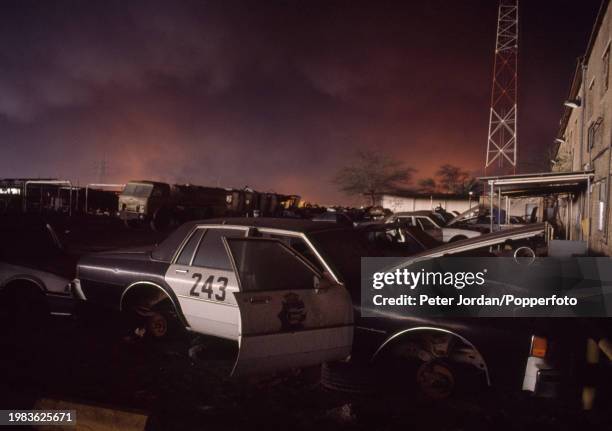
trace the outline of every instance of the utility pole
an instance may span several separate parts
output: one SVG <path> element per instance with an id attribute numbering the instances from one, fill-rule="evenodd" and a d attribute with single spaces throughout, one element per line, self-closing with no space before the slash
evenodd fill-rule
<path id="1" fill-rule="evenodd" d="M 490 166 L 496 161 L 497 171 L 506 171 L 504 164 L 512 167 L 512 173 L 516 173 L 517 157 L 517 89 L 518 35 L 518 0 L 500 0 L 498 11 L 498 17 L 493 77 L 485 168 L 485 174 Z"/>
<path id="2" fill-rule="evenodd" d="M 105 155 L 104 158 L 100 160 L 95 163 L 95 168 L 98 178 L 98 182 L 101 183 L 105 183 L 108 172 L 108 163 Z"/>

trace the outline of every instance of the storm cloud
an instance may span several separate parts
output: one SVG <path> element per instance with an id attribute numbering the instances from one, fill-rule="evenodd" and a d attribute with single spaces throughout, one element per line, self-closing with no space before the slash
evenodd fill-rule
<path id="1" fill-rule="evenodd" d="M 335 190 L 329 179 L 355 149 L 367 147 L 387 152 L 419 170 L 417 177 L 431 175 L 442 163 L 452 163 L 477 173 L 484 157 L 496 13 L 496 1 L 443 2 L 296 1 L 212 1 L 34 1 L 2 2 L 0 16 L 0 177 L 44 176 L 67 178 L 82 184 L 100 179 L 97 164 L 103 159 L 109 164 L 104 180 L 113 182 L 139 178 L 238 187 L 248 185 L 258 189 L 300 194 L 309 199 L 325 203 L 348 200 Z M 581 3 L 579 14 L 572 2 L 553 2 L 560 17 L 555 24 L 545 20 L 552 1 L 524 5 L 521 41 L 521 103 L 521 161 L 537 158 L 545 140 L 552 141 L 576 57 L 582 53 L 599 1 Z M 557 45 L 563 22 L 572 23 L 573 33 L 562 33 L 568 43 Z"/>

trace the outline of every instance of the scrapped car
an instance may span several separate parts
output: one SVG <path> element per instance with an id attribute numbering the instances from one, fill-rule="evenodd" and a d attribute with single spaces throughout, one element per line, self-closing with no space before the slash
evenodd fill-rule
<path id="1" fill-rule="evenodd" d="M 328 388 L 353 392 L 381 388 L 387 392 L 390 387 L 402 393 L 408 393 L 415 388 L 429 397 L 439 399 L 465 391 L 479 391 L 488 386 L 516 392 L 525 391 L 542 397 L 560 396 L 572 378 L 576 357 L 572 352 L 583 351 L 585 335 L 590 330 L 584 320 L 558 317 L 553 318 L 453 317 L 432 317 L 385 311 L 369 305 L 368 310 L 356 303 L 355 334 L 350 362 L 324 364 L 322 382 Z M 525 262 L 529 263 L 551 236 L 551 227 L 544 222 L 487 234 L 478 237 L 444 244 L 413 255 L 401 261 L 402 268 L 441 257 L 494 257 L 498 255 L 514 257 L 517 269 L 523 271 Z M 358 271 L 359 263 L 355 261 L 352 269 L 342 275 L 350 292 L 357 295 L 356 278 L 349 275 Z M 377 317 L 361 317 L 367 311 Z"/>
<path id="2" fill-rule="evenodd" d="M 75 307 L 69 284 L 74 276 L 76 259 L 65 252 L 57 234 L 49 224 L 37 219 L 12 219 L 3 219 L 0 223 L 0 292 L 0 314 L 13 320 L 17 318 L 20 322 L 35 321 L 48 315 L 70 315 Z"/>
<path id="3" fill-rule="evenodd" d="M 349 226 L 353 226 L 354 224 L 353 220 L 346 214 L 342 212 L 330 211 L 319 214 L 312 218 L 312 221 L 319 222 L 337 223 L 342 225 Z"/>
<path id="4" fill-rule="evenodd" d="M 497 224 L 496 217 L 493 217 L 489 214 L 490 210 L 481 208 L 476 206 L 455 217 L 449 221 L 446 225 L 448 227 L 476 230 L 483 233 L 490 233 L 493 226 L 493 231 L 503 229 L 514 228 L 526 225 L 527 223 L 523 217 L 510 215 L 508 217 L 508 223 Z M 502 214 L 502 217 L 505 213 L 505 210 Z"/>
<path id="5" fill-rule="evenodd" d="M 85 256 L 79 261 L 74 287 L 76 296 L 92 305 L 105 306 L 143 317 L 145 330 L 152 337 L 166 337 L 175 326 L 195 332 L 238 342 L 239 352 L 233 371 L 235 375 L 299 367 L 346 358 L 350 354 L 353 336 L 353 302 L 357 298 L 348 292 L 339 275 L 350 268 L 361 256 L 410 255 L 424 250 L 436 242 L 419 230 L 399 225 L 380 225 L 357 228 L 303 220 L 254 218 L 186 222 L 156 248 L 99 253 Z"/>
<path id="6" fill-rule="evenodd" d="M 480 236 L 480 232 L 473 230 L 448 227 L 444 224 L 444 218 L 438 213 L 427 211 L 416 211 L 414 212 L 399 212 L 394 214 L 387 219 L 387 222 L 393 223 L 398 221 L 408 223 L 413 226 L 419 227 L 424 231 L 443 242 L 450 242 Z"/>

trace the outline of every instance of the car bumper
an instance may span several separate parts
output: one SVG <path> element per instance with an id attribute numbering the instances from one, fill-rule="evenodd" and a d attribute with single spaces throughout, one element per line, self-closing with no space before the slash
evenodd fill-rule
<path id="1" fill-rule="evenodd" d="M 129 221 L 134 220 L 144 220 L 146 216 L 145 215 L 144 213 L 134 212 L 136 211 L 134 211 L 121 210 L 117 212 L 117 217 L 118 217 L 123 220 Z"/>
<path id="2" fill-rule="evenodd" d="M 74 297 L 75 298 L 80 301 L 86 301 L 87 299 L 81 287 L 81 285 L 79 279 L 74 279 L 71 283 L 71 292 Z"/>

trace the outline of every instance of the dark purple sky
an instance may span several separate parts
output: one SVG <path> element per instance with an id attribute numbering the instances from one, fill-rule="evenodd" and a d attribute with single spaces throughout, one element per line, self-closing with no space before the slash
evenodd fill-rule
<path id="1" fill-rule="evenodd" d="M 0 177 L 53 176 L 86 183 L 99 180 L 95 164 L 106 158 L 109 165 L 106 182 L 143 178 L 235 187 L 250 186 L 260 190 L 295 193 L 321 203 L 352 202 L 336 190 L 330 179 L 356 148 L 373 148 L 385 151 L 417 169 L 416 178 L 431 176 L 440 164 L 453 163 L 478 174 L 484 163 L 497 8 L 496 0 L 428 1 L 213 1 L 4 1 L 0 7 Z M 522 0 L 521 7 L 519 98 L 519 169 L 529 171 L 555 136 L 577 56 L 583 54 L 600 0 Z"/>

